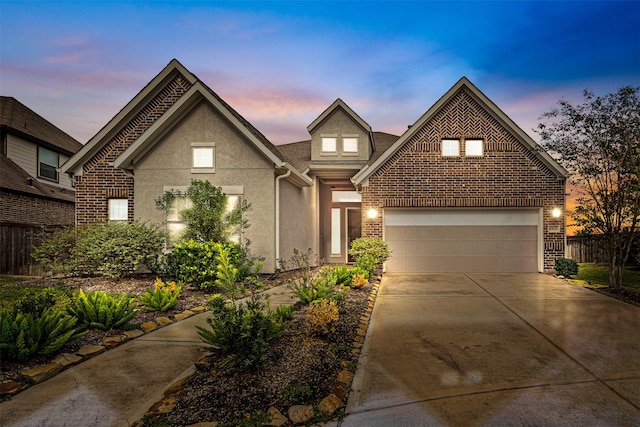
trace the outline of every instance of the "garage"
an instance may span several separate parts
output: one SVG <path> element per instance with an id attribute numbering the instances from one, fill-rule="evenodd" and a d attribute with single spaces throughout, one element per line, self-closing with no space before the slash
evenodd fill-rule
<path id="1" fill-rule="evenodd" d="M 385 264 L 386 271 L 407 273 L 414 272 L 536 272 L 540 270 L 539 264 L 541 235 L 540 230 L 541 214 L 539 209 L 469 209 L 465 210 L 413 209 L 384 209 L 384 238 L 392 251 L 392 258 Z"/>

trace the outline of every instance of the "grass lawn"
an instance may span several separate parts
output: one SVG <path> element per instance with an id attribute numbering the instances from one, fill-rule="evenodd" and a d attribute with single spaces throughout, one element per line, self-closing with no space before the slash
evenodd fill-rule
<path id="1" fill-rule="evenodd" d="M 584 280 L 594 284 L 609 286 L 608 265 L 604 264 L 580 264 L 578 274 L 573 278 L 580 280 Z M 640 268 L 633 266 L 635 267 L 626 267 L 623 279 L 623 288 L 636 292 L 640 292 Z"/>

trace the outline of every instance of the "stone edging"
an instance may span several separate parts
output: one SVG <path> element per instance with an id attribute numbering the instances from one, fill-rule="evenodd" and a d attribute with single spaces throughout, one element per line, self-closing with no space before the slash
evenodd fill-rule
<path id="1" fill-rule="evenodd" d="M 351 384 L 368 328 L 380 285 L 381 276 L 377 276 L 372 284 L 372 289 L 368 298 L 368 304 L 363 315 L 361 315 L 359 324 L 351 353 L 351 360 L 341 360 L 341 368 L 329 395 L 318 403 L 318 408 L 325 417 L 332 417 L 340 409 L 345 408 L 346 400 L 351 389 Z M 276 408 L 272 406 L 265 413 L 270 416 L 271 421 L 264 425 L 271 426 L 302 425 L 315 417 L 313 405 L 293 405 L 288 410 L 286 416 Z M 182 384 L 192 375 L 187 375 L 166 389 L 163 398 L 150 407 L 145 416 L 154 416 L 172 412 L 182 391 Z M 195 363 L 195 368 L 202 370 L 210 368 L 206 355 Z M 219 424 L 213 420 L 212 422 L 200 422 L 189 427 L 215 427 Z M 138 421 L 131 427 L 141 427 L 142 423 Z"/>
<path id="2" fill-rule="evenodd" d="M 97 345 L 89 344 L 82 347 L 74 354 L 68 353 L 61 353 L 49 364 L 40 366 L 20 372 L 21 376 L 26 379 L 26 384 L 12 379 L 0 382 L 0 397 L 8 395 L 15 395 L 31 386 L 41 383 L 55 376 L 69 367 L 76 365 L 108 350 L 110 350 L 124 343 L 163 327 L 185 319 L 200 313 L 204 312 L 208 309 L 203 306 L 198 306 L 173 315 L 173 319 L 161 316 L 156 318 L 152 321 L 143 322 L 138 329 L 128 330 L 119 335 L 106 336 L 102 340 L 102 345 Z"/>

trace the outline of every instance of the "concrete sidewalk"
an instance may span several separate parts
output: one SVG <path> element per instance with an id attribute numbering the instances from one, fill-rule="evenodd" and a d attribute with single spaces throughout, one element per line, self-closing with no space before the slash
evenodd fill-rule
<path id="1" fill-rule="evenodd" d="M 455 274 L 399 275 L 386 274 L 383 278 L 371 321 L 347 403 L 346 419 L 336 424 L 343 427 L 362 426 L 434 426 L 571 425 L 640 426 L 640 307 L 633 306 L 542 274 Z"/>
<path id="2" fill-rule="evenodd" d="M 79 427 L 102 426 L 127 427 L 142 418 L 149 408 L 162 397 L 165 389 L 184 376 L 190 374 L 194 368 L 194 362 L 202 356 L 202 343 L 194 326 L 206 326 L 206 319 L 211 313 L 205 312 L 157 330 L 110 350 L 65 371 L 43 383 L 33 386 L 0 405 L 0 425 L 9 427 L 18 426 L 30 427 L 41 426 L 75 426 Z M 285 284 L 268 290 L 272 307 L 292 304 L 291 292 Z"/>

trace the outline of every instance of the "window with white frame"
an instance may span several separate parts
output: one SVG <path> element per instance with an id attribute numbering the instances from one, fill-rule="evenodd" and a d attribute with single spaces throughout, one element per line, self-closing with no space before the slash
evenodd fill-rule
<path id="1" fill-rule="evenodd" d="M 456 157 L 460 155 L 460 143 L 459 139 L 442 139 L 442 157 Z"/>
<path id="2" fill-rule="evenodd" d="M 43 147 L 38 147 L 38 176 L 44 178 L 51 180 L 58 181 L 58 176 L 57 169 L 59 165 L 59 155 L 58 153 Z"/>
<path id="3" fill-rule="evenodd" d="M 322 153 L 336 153 L 337 149 L 337 137 L 322 137 L 321 142 L 321 149 Z"/>
<path id="4" fill-rule="evenodd" d="M 348 154 L 357 154 L 358 152 L 358 139 L 359 138 L 350 136 L 348 137 L 343 137 L 343 153 Z"/>
<path id="5" fill-rule="evenodd" d="M 197 173 L 210 173 L 215 172 L 215 143 L 191 143 L 192 151 L 192 172 Z"/>
<path id="6" fill-rule="evenodd" d="M 466 139 L 465 142 L 465 156 L 474 157 L 478 157 L 483 155 L 483 139 Z"/>
<path id="7" fill-rule="evenodd" d="M 108 217 L 110 222 L 124 221 L 128 221 L 128 199 L 108 199 Z"/>

